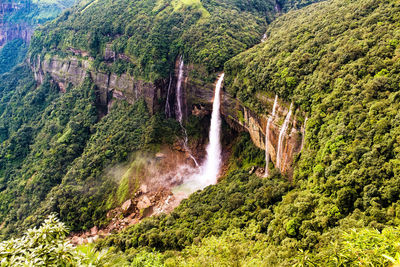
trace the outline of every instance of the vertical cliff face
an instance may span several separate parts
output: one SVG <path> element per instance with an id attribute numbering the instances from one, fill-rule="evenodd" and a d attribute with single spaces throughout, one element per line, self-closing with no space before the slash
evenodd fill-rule
<path id="1" fill-rule="evenodd" d="M 29 44 L 33 31 L 33 27 L 27 22 L 23 20 L 19 20 L 15 21 L 9 19 L 12 15 L 18 12 L 29 12 L 30 6 L 30 1 L 22 2 L 15 2 L 11 1 L 9 2 L 4 2 L 0 4 L 0 47 L 4 46 L 6 43 L 15 39 L 22 39 Z"/>
<path id="2" fill-rule="evenodd" d="M 104 113 L 107 113 L 107 109 L 111 106 L 113 99 L 125 99 L 130 103 L 134 103 L 140 98 L 144 98 L 150 111 L 153 112 L 159 108 L 158 99 L 166 95 L 165 89 L 167 81 L 161 80 L 155 83 L 138 80 L 125 73 L 118 75 L 114 73 L 108 73 L 92 70 L 90 66 L 92 61 L 88 60 L 80 59 L 76 57 L 62 58 L 54 56 L 52 57 L 44 57 L 44 59 L 37 57 L 34 61 L 30 63 L 36 81 L 43 83 L 45 75 L 48 75 L 57 83 L 61 91 L 65 92 L 66 88 L 71 84 L 76 86 L 83 82 L 86 77 L 90 78 L 96 86 L 96 92 L 98 99 L 98 104 L 104 108 Z"/>
<path id="3" fill-rule="evenodd" d="M 257 114 L 242 104 L 236 99 L 224 92 L 222 106 L 222 112 L 230 126 L 239 130 L 244 130 L 248 131 L 254 144 L 264 150 L 266 146 L 265 141 L 266 127 L 268 118 L 271 114 L 274 101 L 274 97 L 264 97 L 265 107 L 265 114 L 261 115 Z M 301 151 L 302 147 L 302 137 L 304 130 L 302 125 L 297 118 L 303 114 L 298 110 L 293 110 L 294 116 L 291 116 L 287 130 L 283 135 L 281 166 L 281 172 L 291 178 L 293 174 L 293 160 L 295 155 Z M 272 163 L 276 166 L 279 135 L 281 131 L 283 122 L 289 111 L 290 104 L 279 100 L 277 104 L 276 113 L 269 127 L 268 146 Z"/>
<path id="4" fill-rule="evenodd" d="M 131 103 L 140 98 L 144 98 L 151 112 L 163 110 L 168 98 L 171 118 L 176 116 L 176 87 L 179 69 L 179 60 L 176 61 L 175 67 L 169 78 L 152 83 L 138 80 L 127 74 L 107 73 L 91 70 L 91 59 L 83 59 L 76 57 L 62 58 L 55 56 L 42 59 L 39 57 L 30 64 L 36 80 L 41 84 L 44 80 L 45 75 L 49 75 L 59 86 L 61 91 L 65 91 L 68 84 L 79 85 L 88 76 L 92 79 L 96 86 L 99 105 L 105 107 L 104 114 L 115 99 L 124 99 Z M 274 96 L 262 98 L 265 104 L 265 114 L 259 115 L 225 92 L 222 92 L 221 107 L 221 113 L 230 126 L 238 131 L 248 131 L 255 145 L 261 149 L 265 149 L 265 132 L 268 117 L 272 111 Z M 182 92 L 182 111 L 184 121 L 189 114 L 198 115 L 210 114 L 214 91 L 214 84 L 205 82 L 191 75 L 196 67 L 192 65 L 184 65 L 183 69 Z M 302 146 L 303 124 L 296 119 L 303 114 L 299 111 L 293 110 L 293 115 L 290 120 L 287 130 L 284 136 L 282 148 L 281 171 L 290 178 L 293 173 L 293 157 L 301 151 Z M 283 121 L 289 110 L 290 103 L 278 101 L 276 113 L 270 126 L 268 144 L 272 162 L 275 166 L 278 146 L 278 141 Z"/>
<path id="5" fill-rule="evenodd" d="M 264 104 L 265 108 L 265 114 L 261 115 L 244 106 L 241 102 L 229 95 L 226 91 L 222 91 L 221 112 L 230 126 L 238 131 L 248 131 L 253 142 L 256 146 L 262 149 L 266 147 L 265 143 L 266 127 L 269 115 L 272 111 L 272 107 L 274 102 L 274 96 L 259 96 Z M 188 114 L 199 115 L 210 112 L 214 93 L 214 85 L 203 81 L 190 75 L 196 67 L 192 65 L 184 66 L 183 97 L 184 109 L 187 118 Z M 291 178 L 293 174 L 293 160 L 295 155 L 301 151 L 304 131 L 303 127 L 303 123 L 299 122 L 298 118 L 303 116 L 300 110 L 293 110 L 293 116 L 291 116 L 287 130 L 283 135 L 281 166 L 281 172 Z M 271 159 L 275 167 L 278 147 L 278 141 L 284 119 L 288 113 L 290 104 L 279 100 L 278 103 L 276 113 L 270 126 L 268 142 Z M 175 67 L 174 79 L 176 82 L 178 70 L 178 61 Z M 171 94 L 174 94 L 174 90 L 171 90 Z M 171 95 L 169 99 L 175 99 Z M 175 104 L 170 102 L 170 106 Z"/>

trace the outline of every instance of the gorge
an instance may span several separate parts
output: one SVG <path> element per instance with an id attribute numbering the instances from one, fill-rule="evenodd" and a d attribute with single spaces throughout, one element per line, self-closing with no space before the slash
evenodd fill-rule
<path id="1" fill-rule="evenodd" d="M 25 61 L 0 76 L 0 240 L 0 260 L 7 266 L 16 266 L 21 261 L 49 266 L 60 264 L 82 266 L 316 266 L 354 265 L 389 266 L 397 264 L 400 214 L 400 125 L 399 121 L 400 97 L 400 37 L 397 23 L 400 12 L 400 4 L 395 1 L 353 0 L 251 0 L 246 2 L 230 0 L 201 1 L 169 0 L 81 0 L 50 22 L 41 24 L 32 36 Z M 24 20 L 39 19 L 36 12 L 33 17 L 24 16 Z M 42 248 L 43 254 L 34 254 Z"/>

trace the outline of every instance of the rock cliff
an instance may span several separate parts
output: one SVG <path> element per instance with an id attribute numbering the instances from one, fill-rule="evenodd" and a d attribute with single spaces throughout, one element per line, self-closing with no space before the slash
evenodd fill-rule
<path id="1" fill-rule="evenodd" d="M 25 42 L 29 43 L 34 30 L 29 24 L 23 21 L 15 22 L 9 21 L 8 22 L 6 18 L 14 12 L 24 9 L 28 8 L 27 3 L 15 2 L 9 2 L 5 3 L 1 3 L 0 6 L 0 48 L 6 44 L 6 43 L 15 39 L 23 39 Z"/>
<path id="2" fill-rule="evenodd" d="M 243 129 L 248 131 L 254 144 L 261 149 L 265 149 L 266 145 L 265 144 L 266 127 L 269 115 L 271 115 L 274 97 L 263 97 L 263 101 L 265 104 L 265 114 L 259 115 L 248 108 L 225 92 L 224 91 L 223 99 L 222 112 L 230 126 L 239 130 Z M 282 166 L 281 172 L 286 173 L 290 179 L 293 174 L 293 160 L 295 155 L 301 151 L 303 139 L 302 136 L 304 132 L 303 126 L 296 118 L 303 115 L 297 109 L 295 115 L 291 117 L 287 131 L 284 135 L 282 151 L 283 151 Z M 289 110 L 289 104 L 282 101 L 278 101 L 276 113 L 270 125 L 268 142 L 269 150 L 272 162 L 276 165 L 276 159 L 278 147 L 278 142 L 279 136 L 283 122 Z"/>
<path id="3" fill-rule="evenodd" d="M 74 56 L 66 58 L 62 58 L 57 56 L 45 56 L 43 60 L 39 56 L 30 63 L 36 81 L 42 83 L 46 74 L 50 76 L 58 85 L 61 91 L 65 91 L 69 84 L 78 85 L 83 82 L 86 77 L 90 77 L 96 85 L 96 93 L 98 97 L 99 104 L 104 107 L 110 107 L 114 99 L 124 99 L 131 103 L 133 103 L 140 98 L 144 98 L 151 112 L 158 108 L 158 99 L 165 96 L 166 93 L 163 91 L 165 87 L 164 81 L 160 81 L 155 84 L 136 79 L 126 73 L 119 75 L 112 73 L 108 73 L 91 70 L 91 59 L 82 59 Z"/>
<path id="4" fill-rule="evenodd" d="M 163 110 L 167 99 L 170 106 L 171 116 L 174 117 L 176 105 L 175 91 L 179 65 L 177 60 L 174 73 L 171 73 L 170 78 L 153 83 L 138 80 L 127 74 L 120 75 L 92 70 L 90 59 L 83 59 L 77 56 L 65 58 L 45 56 L 41 61 L 39 57 L 30 64 L 36 80 L 41 84 L 46 74 L 50 75 L 53 80 L 59 85 L 61 91 L 65 91 L 69 83 L 76 85 L 80 84 L 89 75 L 95 84 L 100 105 L 106 107 L 111 105 L 114 99 L 124 99 L 132 103 L 143 96 L 146 101 L 150 111 Z M 259 115 L 225 92 L 223 91 L 221 112 L 230 126 L 238 131 L 248 131 L 255 145 L 261 149 L 265 149 L 265 138 L 267 121 L 272 109 L 274 97 L 258 96 L 265 106 L 265 114 Z M 201 79 L 195 77 L 193 73 L 198 71 L 198 67 L 191 65 L 185 65 L 183 72 L 183 110 L 186 118 L 189 114 L 197 115 L 210 113 L 214 92 L 214 84 L 205 82 Z M 291 119 L 283 143 L 282 171 L 291 179 L 293 172 L 293 157 L 302 149 L 302 141 L 303 125 L 297 121 L 298 115 L 302 115 L 299 111 L 295 111 Z M 279 135 L 283 121 L 288 111 L 289 104 L 279 100 L 276 115 L 270 127 L 268 144 L 272 162 L 275 164 Z"/>

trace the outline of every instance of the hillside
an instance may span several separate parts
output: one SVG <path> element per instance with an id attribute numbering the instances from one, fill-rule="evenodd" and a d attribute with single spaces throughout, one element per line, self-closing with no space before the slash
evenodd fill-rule
<path id="1" fill-rule="evenodd" d="M 20 228 L 39 224 L 42 218 L 51 212 L 57 212 L 62 220 L 74 231 L 107 224 L 109 220 L 105 215 L 111 209 L 117 207 L 138 189 L 133 176 L 128 189 L 119 176 L 114 179 L 109 173 L 109 167 L 121 169 L 122 174 L 131 175 L 131 166 L 140 165 L 138 153 L 150 158 L 164 146 L 180 142 L 182 134 L 176 121 L 164 117 L 164 104 L 159 95 L 165 97 L 167 84 L 177 84 L 176 78 L 156 80 L 152 83 L 142 83 L 143 76 L 156 78 L 174 71 L 172 64 L 179 53 L 183 53 L 186 61 L 197 64 L 196 70 L 186 70 L 191 78 L 197 70 L 207 69 L 213 71 L 220 69 L 226 60 L 258 42 L 263 34 L 265 23 L 260 17 L 267 16 L 272 20 L 274 7 L 270 2 L 255 2 L 245 7 L 236 2 L 226 1 L 200 4 L 189 2 L 155 2 L 103 1 L 81 2 L 55 20 L 42 26 L 34 35 L 30 49 L 31 66 L 20 66 L 1 77 L 0 104 L 1 151 L 0 156 L 1 198 L 0 218 L 5 223 L 1 230 L 7 236 L 16 230 L 15 222 L 19 222 Z M 184 115 L 188 120 L 186 127 L 200 158 L 204 153 L 209 116 L 190 116 L 188 109 Z M 113 42 L 112 48 L 119 47 L 131 65 L 137 55 L 142 57 L 142 64 L 133 66 L 134 74 L 124 68 L 115 70 L 120 61 L 106 60 L 103 54 L 106 44 Z M 102 89 L 111 85 L 111 76 L 124 86 L 130 82 L 122 79 L 133 76 L 133 88 L 122 90 L 118 87 Z M 60 68 L 57 76 L 52 72 L 56 67 L 56 58 L 72 61 Z M 49 73 L 37 67 L 35 57 L 43 64 L 49 60 Z M 194 104 L 209 102 L 208 96 L 201 95 Z M 234 23 L 213 23 L 215 19 L 238 22 Z M 213 62 L 197 58 L 198 54 L 209 57 Z M 135 105 L 117 103 L 122 98 Z M 231 34 L 234 28 L 241 29 L 239 35 Z M 93 49 L 88 39 L 97 43 L 97 49 Z M 204 94 L 201 87 L 196 88 L 196 94 Z M 143 32 L 128 30 L 140 28 L 142 22 Z M 217 56 L 205 55 L 212 50 Z M 237 48 L 232 49 L 231 43 L 238 43 Z M 105 73 L 101 66 L 111 67 Z M 99 14 L 105 10 L 109 13 L 105 16 Z M 210 36 L 222 40 L 217 43 Z M 188 90 L 186 98 L 193 97 Z M 185 106 L 189 107 L 189 100 L 185 100 Z M 102 81 L 101 75 L 109 78 Z M 172 108 L 177 105 L 171 101 Z M 120 23 L 111 27 L 111 23 Z M 192 85 L 184 83 L 187 88 Z"/>
<path id="2" fill-rule="evenodd" d="M 67 253 L 76 266 L 92 261 L 99 266 L 386 266 L 400 263 L 398 219 L 400 154 L 399 92 L 400 80 L 400 3 L 394 0 L 250 1 L 219 0 L 215 1 L 160 0 L 128 1 L 95 0 L 82 1 L 36 31 L 31 43 L 27 62 L 0 76 L 0 229 L 3 240 L 21 235 L 22 230 L 40 225 L 49 214 L 55 213 L 73 233 L 69 240 L 80 246 L 47 253 Z M 59 235 L 51 237 L 63 245 L 66 230 L 53 216 L 45 222 Z M 20 252 L 14 239 L 0 245 L 0 252 L 8 246 L 7 265 Z M 202 173 L 205 166 L 216 166 L 211 180 Z M 202 186 L 196 188 L 195 179 L 202 179 Z M 209 157 L 217 163 L 208 165 Z M 209 148 L 217 140 L 216 149 Z"/>
<path id="3" fill-rule="evenodd" d="M 62 1 L 49 0 L 43 1 L 38 0 L 34 1 L 30 0 L 18 1 L 7 0 L 9 1 L 2 1 L 0 5 L 0 74 L 10 71 L 14 66 L 23 61 L 26 55 L 31 37 L 35 28 L 44 23 L 55 18 L 60 14 L 62 10 L 66 9 L 74 4 L 74 0 Z"/>

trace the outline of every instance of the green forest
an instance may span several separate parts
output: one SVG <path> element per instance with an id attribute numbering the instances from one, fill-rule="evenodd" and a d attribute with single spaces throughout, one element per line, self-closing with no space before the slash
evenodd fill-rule
<path id="1" fill-rule="evenodd" d="M 399 266 L 400 260 L 400 2 L 396 0 L 251 0 L 247 1 L 233 0 L 82 0 L 36 30 L 29 46 L 18 40 L 8 43 L 0 52 L 0 125 L 0 261 L 2 266 L 181 266 Z M 251 132 L 231 123 L 231 118 L 222 113 L 221 138 L 225 161 L 218 182 L 193 193 L 170 212 L 146 218 L 142 213 L 140 221 L 88 244 L 71 245 L 71 235 L 92 230 L 94 226 L 104 230 L 112 221 L 108 213 L 139 194 L 140 179 L 136 177 L 133 185 L 126 185 L 109 173 L 111 168 L 131 166 L 140 155 L 158 155 L 164 146 L 180 151 L 176 144 L 187 138 L 190 149 L 205 151 L 211 115 L 209 107 L 194 103 L 188 108 L 187 119 L 181 124 L 174 118 L 168 118 L 164 112 L 165 92 L 177 84 L 176 64 L 181 55 L 185 63 L 188 82 L 184 83 L 184 98 L 191 90 L 193 76 L 203 81 L 205 91 L 212 86 L 217 75 L 224 72 L 223 96 L 229 95 L 258 118 L 271 114 L 271 107 L 264 99 L 278 95 L 284 106 L 295 106 L 293 120 L 305 125 L 304 148 L 293 156 L 293 176 L 281 173 L 278 167 L 271 169 L 270 176 L 262 178 L 254 169 L 265 167 L 265 151 L 256 146 Z M 100 89 L 93 79 L 93 72 L 130 76 L 162 87 L 160 93 L 154 93 L 155 110 L 150 109 L 144 95 L 134 102 L 115 96 L 105 112 L 99 101 Z M 43 73 L 43 81 L 39 82 L 31 61 L 52 57 L 85 59 L 90 62 L 82 83 L 78 85 L 70 83 L 61 91 L 60 82 L 49 73 Z M 105 55 L 108 49 L 115 54 L 112 60 Z M 138 174 L 146 164 L 135 169 Z M 277 122 L 282 127 L 284 117 Z"/>
<path id="2" fill-rule="evenodd" d="M 11 11 L 5 11 L 2 17 L 2 21 L 4 29 L 9 32 L 10 30 L 16 32 L 26 29 L 33 29 L 38 26 L 56 18 L 63 10 L 73 5 L 75 0 L 65 0 L 61 1 L 55 0 L 33 0 L 16 1 L 8 0 L 1 3 L 5 5 L 11 3 L 17 4 L 18 8 L 14 9 Z M 11 37 L 0 49 L 0 74 L 11 71 L 14 67 L 25 59 L 27 54 L 29 44 L 20 36 L 20 38 Z"/>

